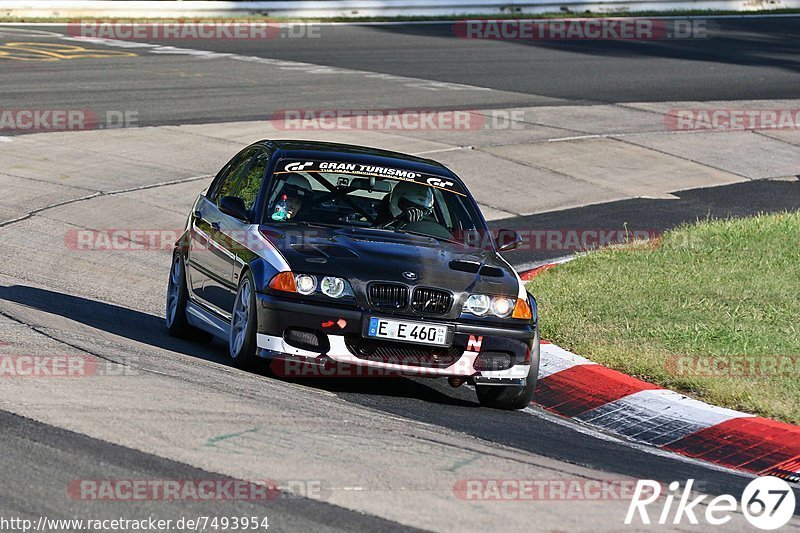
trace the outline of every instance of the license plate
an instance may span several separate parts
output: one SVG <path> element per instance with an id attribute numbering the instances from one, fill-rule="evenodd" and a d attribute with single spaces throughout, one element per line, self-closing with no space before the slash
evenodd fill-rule
<path id="1" fill-rule="evenodd" d="M 382 338 L 414 343 L 443 346 L 448 346 L 448 327 L 444 325 L 440 325 L 415 322 L 401 321 L 374 317 L 370 317 L 369 326 L 367 332 L 367 337 Z"/>

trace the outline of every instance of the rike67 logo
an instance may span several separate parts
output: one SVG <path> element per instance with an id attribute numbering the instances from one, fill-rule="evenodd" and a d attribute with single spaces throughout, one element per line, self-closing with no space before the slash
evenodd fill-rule
<path id="1" fill-rule="evenodd" d="M 662 499 L 661 483 L 651 480 L 638 480 L 625 520 L 626 526 L 637 522 L 647 525 L 654 523 L 661 525 L 670 524 L 676 525 L 688 523 L 695 525 L 700 523 L 699 517 L 709 525 L 720 526 L 728 524 L 741 504 L 741 510 L 748 522 L 756 528 L 763 530 L 775 530 L 787 524 L 795 513 L 795 495 L 790 485 L 785 481 L 776 477 L 768 476 L 754 479 L 745 488 L 739 501 L 733 495 L 725 494 L 716 497 L 707 502 L 704 514 L 699 507 L 709 497 L 705 495 L 692 496 L 693 479 L 689 479 L 682 489 L 678 480 L 669 484 L 668 490 Z M 652 519 L 650 513 L 654 511 Z"/>

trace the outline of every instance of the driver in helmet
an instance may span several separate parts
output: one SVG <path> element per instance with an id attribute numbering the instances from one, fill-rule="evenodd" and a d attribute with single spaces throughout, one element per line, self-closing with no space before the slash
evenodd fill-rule
<path id="1" fill-rule="evenodd" d="M 377 225 L 387 225 L 397 221 L 408 223 L 418 222 L 432 212 L 434 201 L 433 193 L 430 187 L 412 182 L 402 181 L 397 183 L 389 196 L 388 208 L 378 218 Z"/>
<path id="2" fill-rule="evenodd" d="M 272 220 L 289 220 L 297 217 L 310 202 L 312 194 L 312 189 L 309 180 L 301 174 L 292 173 L 285 177 L 284 181 L 273 205 Z M 280 206 L 282 202 L 285 202 L 285 206 Z M 285 211 L 281 208 L 285 207 Z"/>

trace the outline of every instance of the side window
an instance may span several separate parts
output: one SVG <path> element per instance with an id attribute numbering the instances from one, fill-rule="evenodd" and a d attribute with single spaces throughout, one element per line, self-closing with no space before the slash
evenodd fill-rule
<path id="1" fill-rule="evenodd" d="M 231 171 L 227 175 L 220 184 L 220 187 L 214 200 L 217 205 L 223 196 L 236 196 L 235 189 L 238 182 L 249 166 L 251 161 L 249 158 L 244 158 L 242 161 L 232 167 Z"/>
<path id="2" fill-rule="evenodd" d="M 266 155 L 261 155 L 255 160 L 250 168 L 243 172 L 240 180 L 233 195 L 242 198 L 248 210 L 252 210 L 264 180 L 266 169 L 269 159 Z"/>
<path id="3" fill-rule="evenodd" d="M 210 191 L 208 198 L 216 204 L 218 204 L 220 199 L 224 196 L 229 195 L 243 171 L 245 170 L 253 154 L 252 149 L 246 152 L 241 154 L 227 165 L 227 167 L 219 178 L 212 191 Z"/>

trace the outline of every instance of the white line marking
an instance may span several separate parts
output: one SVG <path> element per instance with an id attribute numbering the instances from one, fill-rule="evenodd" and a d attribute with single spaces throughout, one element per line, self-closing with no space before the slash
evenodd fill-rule
<path id="1" fill-rule="evenodd" d="M 600 138 L 604 137 L 604 135 L 594 134 L 589 135 L 573 136 L 567 137 L 555 138 L 551 138 L 547 139 L 547 142 L 560 142 L 567 141 L 580 140 Z"/>
<path id="2" fill-rule="evenodd" d="M 458 146 L 449 148 L 432 150 L 420 152 L 416 152 L 412 154 L 417 156 L 430 154 L 457 151 L 465 150 L 474 148 L 471 146 Z"/>
<path id="3" fill-rule="evenodd" d="M 98 44 L 112 47 L 141 49 L 145 49 L 153 54 L 160 54 L 183 55 L 203 59 L 229 59 L 246 62 L 263 64 L 273 66 L 283 70 L 301 71 L 308 74 L 321 75 L 358 75 L 372 79 L 401 82 L 407 87 L 435 91 L 447 90 L 454 91 L 494 91 L 490 88 L 463 84 L 445 82 L 352 69 L 341 68 L 318 64 L 242 55 L 230 53 L 224 53 L 188 48 L 184 48 L 132 41 L 123 41 L 111 39 L 76 37 L 64 35 L 63 39 L 76 42 Z"/>
<path id="4" fill-rule="evenodd" d="M 15 28 L 3 27 L 4 25 L 0 23 L 0 36 L 23 37 L 53 38 L 61 38 L 63 35 L 59 33 L 40 30 L 30 30 L 22 28 Z"/>

